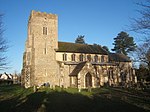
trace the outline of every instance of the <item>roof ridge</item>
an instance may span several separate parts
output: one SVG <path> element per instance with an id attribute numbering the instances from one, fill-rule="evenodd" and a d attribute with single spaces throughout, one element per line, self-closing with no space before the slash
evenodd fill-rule
<path id="1" fill-rule="evenodd" d="M 86 45 L 95 46 L 93 44 L 89 44 L 85 43 L 85 44 L 78 43 L 68 42 L 58 41 L 58 43 L 61 42 L 59 43 L 64 43 L 75 44 Z M 100 47 L 102 46 L 100 45 L 99 45 Z"/>
<path id="2" fill-rule="evenodd" d="M 86 44 L 75 43 L 67 42 L 60 42 L 59 40 L 58 44 L 58 48 L 57 52 L 66 52 L 81 53 L 96 54 L 108 55 L 108 54 L 100 45 L 94 46 L 96 45 Z"/>

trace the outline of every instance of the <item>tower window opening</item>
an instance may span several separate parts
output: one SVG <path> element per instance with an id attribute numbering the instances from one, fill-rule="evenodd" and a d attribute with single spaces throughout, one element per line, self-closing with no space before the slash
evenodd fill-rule
<path id="1" fill-rule="evenodd" d="M 44 54 L 47 54 L 47 50 L 48 49 L 44 48 Z"/>
<path id="2" fill-rule="evenodd" d="M 43 27 L 43 35 L 47 35 L 47 27 Z"/>

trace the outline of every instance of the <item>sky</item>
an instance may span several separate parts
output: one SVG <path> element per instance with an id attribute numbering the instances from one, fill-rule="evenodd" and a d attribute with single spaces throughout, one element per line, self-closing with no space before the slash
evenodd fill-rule
<path id="1" fill-rule="evenodd" d="M 9 66 L 10 68 L 6 70 L 0 71 L 0 73 L 5 71 L 8 73 L 13 73 L 16 71 L 19 73 L 21 73 L 23 58 L 23 53 L 25 50 L 25 42 L 27 38 L 27 25 L 29 16 L 32 10 L 49 13 L 56 14 L 58 15 L 58 40 L 68 42 L 74 42 L 78 35 L 84 35 L 85 42 L 89 44 L 93 44 L 94 43 L 99 44 L 103 46 L 107 46 L 110 49 L 112 49 L 114 40 L 113 39 L 122 31 L 126 31 L 129 35 L 134 37 L 136 43 L 138 35 L 133 32 L 128 32 L 127 28 L 130 24 L 131 19 L 129 18 L 134 18 L 140 16 L 137 12 L 138 7 L 135 3 L 143 1 L 141 0 L 1 0 L 0 5 L 0 13 L 4 14 L 3 19 L 4 28 L 5 32 L 4 32 L 3 36 L 8 42 L 9 48 L 6 54 L 8 58 Z"/>

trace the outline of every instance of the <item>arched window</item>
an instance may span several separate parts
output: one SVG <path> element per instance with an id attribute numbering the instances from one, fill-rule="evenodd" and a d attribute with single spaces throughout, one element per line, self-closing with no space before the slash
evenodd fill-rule
<path id="1" fill-rule="evenodd" d="M 83 54 L 80 54 L 79 57 L 79 61 L 83 61 Z"/>
<path id="2" fill-rule="evenodd" d="M 92 77 L 90 73 L 87 73 L 85 77 L 85 86 L 88 87 L 92 87 Z"/>
<path id="3" fill-rule="evenodd" d="M 94 61 L 97 62 L 98 62 L 98 55 L 95 55 L 94 57 Z"/>
<path id="4" fill-rule="evenodd" d="M 75 54 L 72 54 L 71 56 L 71 60 L 74 61 L 75 61 Z"/>
<path id="5" fill-rule="evenodd" d="M 91 55 L 87 55 L 87 61 L 91 61 Z"/>
<path id="6" fill-rule="evenodd" d="M 104 56 L 101 56 L 101 62 L 104 62 Z"/>
<path id="7" fill-rule="evenodd" d="M 64 53 L 63 56 L 63 61 L 67 61 L 67 54 Z"/>

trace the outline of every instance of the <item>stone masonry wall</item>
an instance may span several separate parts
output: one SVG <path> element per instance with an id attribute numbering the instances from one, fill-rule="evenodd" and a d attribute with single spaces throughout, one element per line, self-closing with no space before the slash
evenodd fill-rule
<path id="1" fill-rule="evenodd" d="M 31 75 L 30 82 L 31 82 L 30 86 L 37 85 L 41 85 L 48 82 L 52 85 L 58 85 L 59 80 L 56 80 L 59 78 L 57 78 L 59 74 L 59 67 L 57 62 L 56 61 L 56 54 L 55 50 L 58 49 L 58 22 L 57 15 L 44 13 L 33 11 L 32 11 L 29 19 L 28 26 L 28 38 L 26 44 L 26 51 L 28 51 L 30 47 L 32 49 L 29 51 L 31 60 L 31 65 L 32 69 L 30 72 L 30 77 Z"/>

